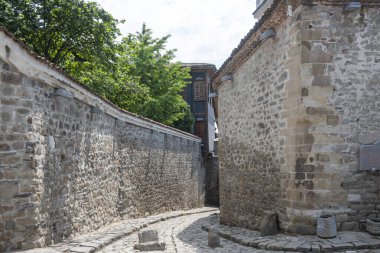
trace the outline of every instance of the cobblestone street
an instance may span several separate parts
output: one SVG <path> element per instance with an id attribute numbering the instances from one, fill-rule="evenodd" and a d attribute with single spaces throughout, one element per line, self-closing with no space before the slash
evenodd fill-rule
<path id="1" fill-rule="evenodd" d="M 131 220 L 127 220 L 116 223 L 94 232 L 82 235 L 67 241 L 52 246 L 48 248 L 25 251 L 20 252 L 37 253 L 56 253 L 60 252 L 69 253 L 90 253 L 94 252 L 105 253 L 129 253 L 142 252 L 134 249 L 134 245 L 138 244 L 138 231 L 145 230 L 157 230 L 160 242 L 164 242 L 167 245 L 165 251 L 150 251 L 148 252 L 179 253 L 193 253 L 226 252 L 237 253 L 245 252 L 256 253 L 274 253 L 315 252 L 321 252 L 320 248 L 322 252 L 351 253 L 380 253 L 380 249 L 374 249 L 380 247 L 380 237 L 371 236 L 366 233 L 345 232 L 340 234 L 335 238 L 329 240 L 325 240 L 315 236 L 294 236 L 283 234 L 279 234 L 274 236 L 260 237 L 257 231 L 240 228 L 235 228 L 218 225 L 218 210 L 214 208 L 199 208 L 194 210 L 171 212 L 145 218 Z M 208 234 L 205 230 L 209 227 L 216 224 L 221 235 L 221 247 L 211 248 L 208 245 Z M 331 245 L 331 249 L 327 249 L 315 247 L 320 242 Z M 355 245 L 359 245 L 361 241 L 362 246 L 373 249 L 361 250 L 356 250 L 352 249 Z M 273 251 L 269 250 L 271 246 L 280 245 L 283 249 Z M 302 245 L 311 249 L 290 250 L 290 246 L 297 248 Z M 342 247 L 343 243 L 352 245 L 341 250 L 337 248 Z M 252 242 L 257 242 L 253 248 Z M 285 243 L 286 239 L 290 242 Z"/>
<path id="2" fill-rule="evenodd" d="M 206 252 L 233 252 L 272 253 L 281 253 L 284 251 L 271 251 L 256 249 L 249 247 L 221 238 L 221 247 L 213 249 L 207 245 L 208 233 L 200 228 L 205 224 L 215 219 L 217 212 L 202 213 L 189 215 L 171 219 L 148 226 L 146 229 L 153 229 L 158 231 L 159 235 L 160 241 L 166 243 L 166 251 L 150 251 L 152 252 L 178 253 Z M 97 252 L 108 253 L 112 252 L 116 253 L 133 252 L 141 252 L 132 247 L 138 243 L 138 237 L 137 233 L 134 233 L 113 243 Z M 380 253 L 380 250 L 373 250 L 351 251 L 330 251 L 333 252 L 348 252 L 352 253 L 356 252 L 361 253 Z M 242 235 L 244 232 L 242 229 Z"/>
<path id="3" fill-rule="evenodd" d="M 207 243 L 208 233 L 201 229 L 201 224 L 211 215 L 215 214 L 215 212 L 211 213 L 203 213 L 190 215 L 176 218 L 157 223 L 148 227 L 150 229 L 156 229 L 159 233 L 160 240 L 166 243 L 166 251 L 155 251 L 159 252 L 173 253 L 178 252 L 252 252 L 263 252 L 261 251 L 257 251 L 253 249 L 221 238 L 221 243 L 224 247 L 216 248 L 215 250 L 208 247 Z M 136 232 L 127 237 L 122 239 L 121 239 L 99 251 L 103 253 L 114 252 L 141 252 L 133 249 L 133 246 L 138 243 L 138 237 Z"/>

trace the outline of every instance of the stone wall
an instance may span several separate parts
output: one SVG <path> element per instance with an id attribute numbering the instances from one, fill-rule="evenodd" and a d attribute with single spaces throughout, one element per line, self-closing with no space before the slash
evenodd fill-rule
<path id="1" fill-rule="evenodd" d="M 217 154 L 217 141 L 214 141 L 214 148 L 215 146 L 214 152 L 212 156 L 208 156 L 205 158 L 206 176 L 206 183 L 205 187 L 207 188 L 205 190 L 206 194 L 206 203 L 210 205 L 219 206 L 220 201 L 219 200 L 219 158 Z"/>
<path id="2" fill-rule="evenodd" d="M 204 201 L 205 170 L 202 164 L 199 138 L 122 111 L 88 91 L 42 61 L 36 59 L 5 32 L 0 30 L 0 218 L 0 251 L 11 249 L 41 247 L 74 235 L 90 231 L 124 218 L 134 218 L 174 210 L 187 209 L 202 206 Z"/>
<path id="3" fill-rule="evenodd" d="M 276 39 L 269 39 L 234 73 L 232 81 L 227 81 L 218 89 L 218 112 L 220 180 L 220 193 L 221 221 L 228 225 L 258 228 L 262 219 L 264 210 L 277 210 L 285 220 L 285 209 L 281 204 L 281 166 L 284 162 L 284 138 L 279 135 L 279 131 L 284 127 L 285 121 L 280 117 L 284 106 L 285 94 L 284 82 L 289 78 L 286 68 L 288 34 L 291 27 L 284 23 L 277 31 Z"/>
<path id="4" fill-rule="evenodd" d="M 291 232 L 313 234 L 316 230 L 316 218 L 324 212 L 336 215 L 339 230 L 359 230 L 361 222 L 367 217 L 380 216 L 380 173 L 361 170 L 359 166 L 360 145 L 373 143 L 380 138 L 380 106 L 379 101 L 380 85 L 380 12 L 378 6 L 364 7 L 353 12 L 343 12 L 343 4 L 325 5 L 321 1 L 313 5 L 300 5 L 275 28 L 276 36 L 263 42 L 254 41 L 258 31 L 264 31 L 257 27 L 251 32 L 218 72 L 222 73 L 237 66 L 231 81 L 225 81 L 220 85 L 220 75 L 214 81 L 214 86 L 218 86 L 219 118 L 221 221 L 229 225 L 258 228 L 265 210 L 278 211 L 281 228 Z M 270 14 L 258 23 L 265 27 L 284 15 L 276 12 L 284 12 L 283 1 L 276 1 L 280 8 L 273 7 Z M 254 50 L 243 62 L 244 52 L 251 51 L 253 46 Z"/>
<path id="5" fill-rule="evenodd" d="M 298 112 L 303 122 L 304 132 L 295 136 L 297 144 L 303 140 L 303 151 L 299 152 L 300 146 L 296 147 L 295 180 L 288 180 L 288 193 L 292 193 L 294 202 L 303 202 L 304 206 L 289 210 L 289 215 L 294 216 L 293 220 L 303 227 L 309 226 L 309 231 L 315 229 L 315 218 L 322 212 L 336 215 L 338 228 L 342 230 L 360 230 L 360 221 L 380 214 L 380 173 L 361 170 L 359 164 L 360 144 L 371 144 L 380 139 L 380 105 L 379 101 L 380 87 L 380 8 L 362 8 L 350 13 L 344 13 L 341 6 L 331 6 L 317 5 L 315 6 L 302 6 L 301 12 L 298 16 L 299 20 L 301 45 L 300 88 L 301 98 Z"/>

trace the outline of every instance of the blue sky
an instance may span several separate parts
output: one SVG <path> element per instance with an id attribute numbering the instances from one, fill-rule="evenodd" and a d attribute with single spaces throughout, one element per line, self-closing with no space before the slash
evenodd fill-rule
<path id="1" fill-rule="evenodd" d="M 120 29 L 124 35 L 135 32 L 140 30 L 143 22 L 154 31 L 155 37 L 160 37 L 171 34 L 167 46 L 169 50 L 175 48 L 179 51 L 176 52 L 177 60 L 184 62 L 201 62 L 214 64 L 218 67 L 227 59 L 233 49 L 238 45 L 240 41 L 253 26 L 255 22 L 252 13 L 255 9 L 255 0 L 193 0 L 189 1 L 177 0 L 95 0 L 107 11 L 111 13 L 115 18 L 126 20 L 125 24 L 120 25 Z"/>

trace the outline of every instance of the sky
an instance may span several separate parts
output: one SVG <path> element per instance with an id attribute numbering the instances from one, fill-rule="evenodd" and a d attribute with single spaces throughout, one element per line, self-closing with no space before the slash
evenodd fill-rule
<path id="1" fill-rule="evenodd" d="M 124 36 L 130 33 L 134 33 L 141 30 L 142 24 L 145 22 L 148 28 L 152 29 L 155 37 L 161 37 L 171 34 L 167 44 L 167 49 L 177 49 L 175 60 L 187 63 L 208 63 L 215 64 L 218 68 L 230 55 L 233 49 L 237 47 L 240 41 L 254 25 L 255 21 L 252 14 L 255 9 L 255 0 L 170 0 L 92 0 L 100 4 L 101 7 L 118 19 L 124 19 L 125 23 L 118 26 Z"/>

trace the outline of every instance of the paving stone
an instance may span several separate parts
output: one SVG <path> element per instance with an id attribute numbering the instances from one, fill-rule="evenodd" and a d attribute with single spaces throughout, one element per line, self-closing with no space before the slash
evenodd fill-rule
<path id="1" fill-rule="evenodd" d="M 70 252 L 77 253 L 91 253 L 95 252 L 95 248 L 91 247 L 73 247 L 75 248 L 70 248 Z"/>
<path id="2" fill-rule="evenodd" d="M 80 246 L 92 247 L 96 249 L 97 248 L 102 244 L 91 242 L 82 242 L 84 243 L 80 243 Z"/>
<path id="3" fill-rule="evenodd" d="M 292 250 L 296 251 L 300 245 L 304 244 L 306 242 L 304 241 L 293 241 L 283 246 L 284 251 L 285 250 Z"/>
<path id="4" fill-rule="evenodd" d="M 355 246 L 355 249 L 364 249 L 368 248 L 368 243 L 367 243 L 360 241 L 356 241 L 351 243 Z"/>
<path id="5" fill-rule="evenodd" d="M 97 240 L 91 241 L 91 243 L 99 245 L 95 248 L 103 247 L 105 245 L 106 241 L 101 239 Z"/>
<path id="6" fill-rule="evenodd" d="M 328 238 L 330 239 L 325 239 L 334 244 L 337 243 L 335 244 L 344 243 L 340 238 L 339 238 Z"/>
<path id="7" fill-rule="evenodd" d="M 311 251 L 314 252 L 321 252 L 321 247 L 318 245 L 311 245 Z"/>
<path id="8" fill-rule="evenodd" d="M 334 249 L 339 250 L 346 250 L 351 249 L 355 246 L 351 243 L 333 243 L 331 244 Z"/>
<path id="9" fill-rule="evenodd" d="M 18 251 L 16 252 L 21 252 L 36 253 L 59 253 L 63 252 L 55 249 L 48 248 L 46 249 L 35 249 L 24 251 Z"/>
<path id="10" fill-rule="evenodd" d="M 297 251 L 306 252 L 310 251 L 311 250 L 311 246 L 310 244 L 305 242 L 306 243 L 304 243 L 297 247 Z"/>
<path id="11" fill-rule="evenodd" d="M 267 241 L 263 241 L 259 242 L 257 247 L 261 249 L 266 249 L 267 246 L 272 243 L 277 242 L 274 240 L 268 239 Z"/>
<path id="12" fill-rule="evenodd" d="M 250 242 L 252 242 L 248 239 L 243 239 L 245 240 L 242 240 L 240 244 L 244 245 L 245 246 L 250 246 Z"/>
<path id="13" fill-rule="evenodd" d="M 70 248 L 68 245 L 64 244 L 58 244 L 53 246 L 50 248 L 55 248 L 53 249 L 59 252 L 68 252 Z"/>
<path id="14" fill-rule="evenodd" d="M 276 241 L 272 243 L 268 245 L 267 245 L 266 249 L 271 250 L 283 250 L 285 245 L 289 243 L 289 241 Z"/>
<path id="15" fill-rule="evenodd" d="M 165 243 L 161 242 L 155 242 L 149 241 L 151 242 L 140 243 L 134 246 L 134 248 L 140 251 L 161 251 L 165 250 Z"/>
<path id="16" fill-rule="evenodd" d="M 323 251 L 332 251 L 334 249 L 331 244 L 323 243 L 320 244 L 320 245 Z"/>
<path id="17" fill-rule="evenodd" d="M 251 241 L 251 245 L 254 245 L 252 246 L 257 247 L 259 244 L 260 243 L 266 242 L 271 240 L 268 238 L 257 238 L 259 239 L 255 239 Z"/>
<path id="18" fill-rule="evenodd" d="M 279 253 L 284 252 L 288 253 L 303 252 L 325 252 L 344 253 L 355 250 L 359 253 L 380 253 L 376 248 L 380 248 L 380 237 L 374 237 L 366 233 L 360 232 L 340 232 L 336 238 L 330 239 L 322 239 L 315 236 L 296 236 L 280 234 L 275 236 L 261 237 L 258 231 L 253 231 L 242 228 L 235 228 L 224 226 L 219 224 L 219 220 L 217 215 L 209 215 L 215 212 L 202 213 L 180 216 L 176 214 L 176 218 L 167 218 L 171 216 L 158 216 L 153 219 L 149 219 L 151 223 L 144 229 L 149 230 L 153 229 L 157 231 L 160 242 L 165 243 L 166 247 L 163 253 L 220 253 L 268 253 L 272 252 Z M 136 219 L 122 222 L 93 233 L 87 235 L 83 235 L 67 242 L 54 245 L 51 249 L 61 253 L 64 246 L 71 247 L 73 253 L 91 252 L 86 250 L 97 248 L 97 253 L 137 253 L 141 251 L 134 249 L 134 245 L 139 243 L 137 229 L 140 230 L 147 224 L 146 219 Z M 208 246 L 207 234 L 206 230 L 212 226 L 216 226 L 223 234 L 220 239 L 221 246 L 214 249 Z M 160 221 L 162 217 L 166 218 L 162 221 Z M 369 250 L 370 244 L 373 249 Z M 353 242 L 344 242 L 351 240 Z M 347 248 L 349 244 L 351 248 Z M 332 243 L 335 247 L 331 246 Z"/>
<path id="19" fill-rule="evenodd" d="M 361 238 L 362 241 L 368 244 L 371 249 L 375 249 L 380 247 L 380 240 L 374 239 L 369 237 L 367 238 Z"/>

